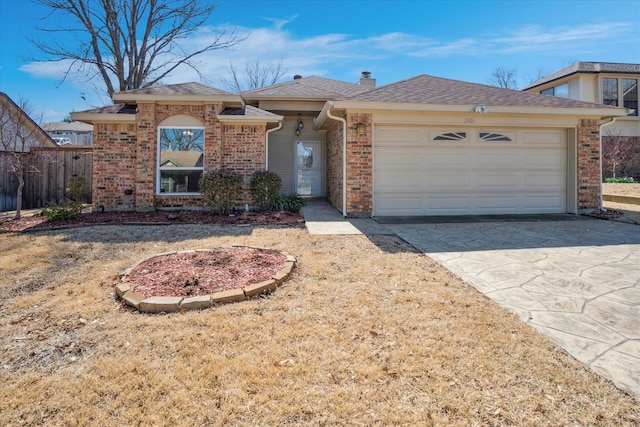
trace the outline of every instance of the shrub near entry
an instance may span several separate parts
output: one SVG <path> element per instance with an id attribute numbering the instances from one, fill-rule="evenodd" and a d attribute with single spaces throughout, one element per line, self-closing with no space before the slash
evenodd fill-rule
<path id="1" fill-rule="evenodd" d="M 205 173 L 199 183 L 200 191 L 207 203 L 213 210 L 223 214 L 227 214 L 231 211 L 233 202 L 238 199 L 241 193 L 242 185 L 242 176 L 234 171 L 227 169 L 221 169 Z"/>
<path id="2" fill-rule="evenodd" d="M 267 171 L 258 171 L 253 174 L 250 183 L 250 190 L 253 202 L 260 210 L 268 209 L 278 197 L 282 182 L 280 177 L 275 173 Z"/>

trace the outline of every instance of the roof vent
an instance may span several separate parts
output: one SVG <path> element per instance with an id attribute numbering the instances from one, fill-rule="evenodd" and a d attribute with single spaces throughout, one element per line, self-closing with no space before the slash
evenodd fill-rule
<path id="1" fill-rule="evenodd" d="M 362 73 L 358 84 L 365 86 L 372 87 L 376 87 L 376 79 L 372 78 L 371 77 L 371 72 L 367 71 L 363 71 Z"/>
<path id="2" fill-rule="evenodd" d="M 297 74 L 295 75 L 294 75 L 293 79 L 296 80 L 301 79 L 302 77 L 301 75 Z"/>

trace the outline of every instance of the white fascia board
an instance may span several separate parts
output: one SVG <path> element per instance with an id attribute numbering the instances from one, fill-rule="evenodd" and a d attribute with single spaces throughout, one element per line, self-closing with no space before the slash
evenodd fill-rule
<path id="1" fill-rule="evenodd" d="M 267 123 L 278 123 L 284 120 L 284 117 L 279 115 L 275 116 L 263 117 L 250 116 L 232 115 L 218 115 L 217 117 L 220 123 L 238 123 L 247 124 L 254 123 L 258 124 Z"/>
<path id="2" fill-rule="evenodd" d="M 457 105 L 443 104 L 401 103 L 383 102 L 341 101 L 333 101 L 331 108 L 340 109 L 358 110 L 362 111 L 371 110 L 404 111 L 442 112 L 469 113 L 475 114 L 475 105 L 455 104 Z M 601 117 L 620 117 L 628 115 L 628 110 L 624 108 L 565 108 L 541 106 L 512 106 L 483 104 L 488 110 L 488 116 L 492 113 L 509 114 L 535 114 L 558 115 L 565 115 Z"/>

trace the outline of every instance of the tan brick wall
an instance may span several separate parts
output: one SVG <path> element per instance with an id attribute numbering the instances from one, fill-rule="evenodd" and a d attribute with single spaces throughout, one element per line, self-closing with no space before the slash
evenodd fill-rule
<path id="1" fill-rule="evenodd" d="M 111 123 L 97 123 L 94 127 L 93 156 L 92 203 L 95 208 L 102 206 L 107 210 L 132 210 L 135 206 L 135 201 L 136 161 L 136 147 L 137 133 L 135 124 Z M 126 190 L 132 190 L 132 195 L 125 194 Z"/>
<path id="2" fill-rule="evenodd" d="M 600 165 L 600 141 L 599 124 L 597 120 L 590 120 L 584 119 L 579 122 L 577 133 L 577 161 L 578 195 L 578 208 L 581 212 L 600 208 L 601 198 Z"/>
<path id="3" fill-rule="evenodd" d="M 358 113 L 360 114 L 347 114 L 347 214 L 350 216 L 370 216 L 372 212 L 373 191 L 372 172 L 373 161 L 372 138 L 372 119 L 371 114 Z M 357 123 L 364 123 L 366 131 L 363 135 L 358 135 L 356 128 Z"/>
<path id="4" fill-rule="evenodd" d="M 336 123 L 327 133 L 327 197 L 330 203 L 342 212 L 342 193 L 343 165 L 342 161 L 343 157 L 343 150 L 342 139 L 343 135 L 341 122 L 334 122 Z"/>
<path id="5" fill-rule="evenodd" d="M 144 210 L 156 207 L 193 208 L 200 208 L 206 205 L 201 196 L 187 195 L 156 195 L 157 139 L 157 127 L 164 120 L 175 115 L 189 115 L 204 123 L 205 133 L 205 152 L 204 165 L 205 171 L 222 168 L 229 168 L 246 176 L 243 194 L 238 204 L 250 203 L 249 180 L 252 173 L 265 168 L 265 147 L 266 125 L 229 125 L 221 126 L 216 113 L 221 110 L 222 105 L 179 105 L 139 103 L 136 124 L 98 124 L 95 133 L 94 149 L 93 202 L 103 206 L 108 210 Z M 133 190 L 131 195 L 125 194 L 125 190 Z"/>

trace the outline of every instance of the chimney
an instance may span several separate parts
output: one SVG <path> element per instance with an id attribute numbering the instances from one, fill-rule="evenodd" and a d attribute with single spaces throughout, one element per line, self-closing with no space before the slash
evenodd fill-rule
<path id="1" fill-rule="evenodd" d="M 297 74 L 293 76 L 293 80 L 297 80 L 302 78 L 302 76 L 298 74 Z"/>
<path id="2" fill-rule="evenodd" d="M 371 72 L 367 71 L 363 71 L 362 73 L 358 84 L 361 85 L 370 87 L 375 88 L 376 86 L 376 79 L 372 78 L 371 77 Z"/>

